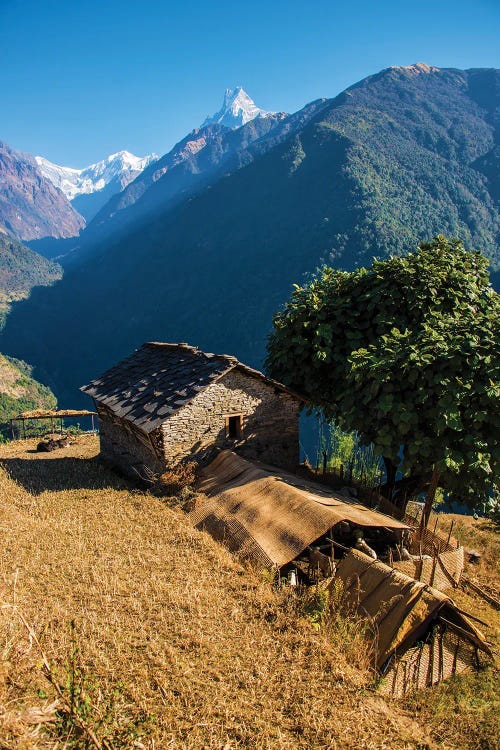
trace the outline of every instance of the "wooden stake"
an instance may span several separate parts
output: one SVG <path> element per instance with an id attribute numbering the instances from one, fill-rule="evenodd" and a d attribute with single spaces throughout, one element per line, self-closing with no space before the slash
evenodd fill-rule
<path id="1" fill-rule="evenodd" d="M 433 533 L 435 536 L 436 532 L 438 523 L 438 518 L 436 515 L 436 519 L 434 527 Z"/>
<path id="2" fill-rule="evenodd" d="M 436 546 L 434 545 L 433 565 L 430 580 L 429 582 L 432 587 L 434 585 L 435 575 L 437 563 L 437 555 L 438 555 Z"/>
<path id="3" fill-rule="evenodd" d="M 491 628 L 492 626 L 491 624 L 487 623 L 469 612 L 466 611 L 461 609 L 455 605 L 456 610 L 460 613 L 477 622 L 486 627 Z"/>
<path id="4" fill-rule="evenodd" d="M 462 575 L 461 583 L 462 588 L 464 585 L 469 587 L 487 601 L 491 604 L 497 609 L 500 609 L 500 601 L 496 599 L 483 589 L 466 577 Z"/>
<path id="5" fill-rule="evenodd" d="M 447 544 L 449 545 L 455 521 L 454 518 L 451 523 L 449 531 L 447 540 Z"/>

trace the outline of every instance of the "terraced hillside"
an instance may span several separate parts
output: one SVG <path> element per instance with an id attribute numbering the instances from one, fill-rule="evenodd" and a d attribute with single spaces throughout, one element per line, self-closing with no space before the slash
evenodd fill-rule
<path id="1" fill-rule="evenodd" d="M 211 538 L 190 528 L 183 515 L 153 496 L 135 491 L 96 461 L 97 439 L 86 436 L 68 450 L 42 456 L 33 452 L 34 441 L 12 443 L 0 449 L 0 522 L 4 533 L 0 566 L 2 653 L 0 660 L 0 742 L 2 748 L 206 748 L 397 748 L 406 750 L 429 747 L 425 734 L 416 722 L 371 692 L 372 678 L 366 668 L 366 650 L 347 632 L 317 633 L 285 596 L 275 592 L 258 574 L 242 569 Z"/>
<path id="2" fill-rule="evenodd" d="M 0 447 L 0 523 L 2 530 L 0 577 L 2 652 L 0 658 L 0 747 L 30 750 L 81 749 L 246 748 L 265 750 L 339 748 L 413 750 L 493 748 L 495 705 L 479 706 L 475 697 L 462 700 L 460 719 L 448 726 L 429 701 L 424 710 L 428 729 L 424 729 L 417 702 L 406 711 L 375 693 L 368 651 L 359 638 L 359 625 L 333 616 L 321 632 L 315 631 L 294 596 L 273 590 L 258 572 L 243 569 L 211 538 L 190 528 L 174 500 L 165 501 L 133 489 L 97 461 L 98 440 L 84 435 L 73 447 L 50 454 L 34 453 L 35 441 L 19 441 Z"/>

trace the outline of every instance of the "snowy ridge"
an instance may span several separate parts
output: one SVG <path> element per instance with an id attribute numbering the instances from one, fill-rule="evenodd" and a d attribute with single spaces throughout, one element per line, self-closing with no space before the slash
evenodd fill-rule
<path id="1" fill-rule="evenodd" d="M 127 185 L 152 162 L 157 160 L 158 156 L 154 153 L 144 157 L 138 157 L 127 151 L 121 151 L 109 156 L 105 159 L 82 169 L 78 169 L 56 165 L 43 157 L 39 156 L 35 157 L 36 162 L 43 175 L 52 182 L 54 186 L 60 189 L 70 201 L 80 194 L 90 194 L 101 190 L 112 182 L 116 183 L 119 191 Z"/>
<path id="2" fill-rule="evenodd" d="M 401 70 L 411 74 L 427 74 L 435 72 L 440 72 L 440 69 L 434 66 L 431 66 L 425 63 L 419 62 L 406 66 L 392 66 L 388 69 L 393 70 Z"/>
<path id="3" fill-rule="evenodd" d="M 201 127 L 211 124 L 220 124 L 233 129 L 237 128 L 258 117 L 267 117 L 276 113 L 269 112 L 258 107 L 248 94 L 244 90 L 241 86 L 231 89 L 226 89 L 222 108 L 211 117 L 207 117 Z"/>

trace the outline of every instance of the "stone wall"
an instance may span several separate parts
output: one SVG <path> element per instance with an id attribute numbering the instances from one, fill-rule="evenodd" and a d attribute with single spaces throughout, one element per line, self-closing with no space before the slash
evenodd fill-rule
<path id="1" fill-rule="evenodd" d="M 163 424 L 163 444 L 166 461 L 171 465 L 188 456 L 201 460 L 208 460 L 216 447 L 229 448 L 249 459 L 257 459 L 270 464 L 289 469 L 295 468 L 299 461 L 299 412 L 300 402 L 292 396 L 257 378 L 236 370 L 232 370 L 204 390 Z M 229 440 L 226 436 L 226 416 L 243 413 L 243 427 L 240 440 Z"/>
<path id="2" fill-rule="evenodd" d="M 110 462 L 118 468 L 125 474 L 136 480 L 148 480 L 152 474 L 161 474 L 165 469 L 165 461 L 158 456 L 161 450 L 161 439 L 156 451 L 149 437 L 124 419 L 119 419 L 107 408 L 101 404 L 97 404 L 100 434 L 100 450 L 102 458 Z M 158 444 L 158 434 L 152 436 L 153 442 Z"/>

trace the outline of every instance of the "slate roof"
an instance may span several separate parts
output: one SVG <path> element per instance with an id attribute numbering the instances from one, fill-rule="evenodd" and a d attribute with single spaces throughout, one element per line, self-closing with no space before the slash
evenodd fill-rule
<path id="1" fill-rule="evenodd" d="M 253 377 L 263 380 L 273 387 L 288 393 L 301 401 L 306 400 L 276 381 L 268 378 L 261 373 L 239 362 L 234 356 L 205 353 L 186 344 L 174 344 L 148 341 L 132 354 L 80 389 L 98 402 L 104 404 L 118 417 L 126 419 L 146 433 L 151 433 L 172 415 L 188 403 L 199 393 L 233 369 L 238 369 Z"/>

